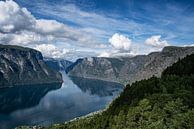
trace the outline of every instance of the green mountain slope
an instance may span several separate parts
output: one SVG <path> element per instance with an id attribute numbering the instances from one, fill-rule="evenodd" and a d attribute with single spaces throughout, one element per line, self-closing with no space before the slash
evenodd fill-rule
<path id="1" fill-rule="evenodd" d="M 49 128 L 54 129 L 117 129 L 159 129 L 168 128 L 173 129 L 194 128 L 194 75 L 193 66 L 194 55 L 191 55 L 179 61 L 170 67 L 165 70 L 161 78 L 153 77 L 149 79 L 136 82 L 131 85 L 127 85 L 126 87 L 119 97 L 111 103 L 107 110 L 101 113 L 83 118 L 70 122 L 49 127 Z"/>

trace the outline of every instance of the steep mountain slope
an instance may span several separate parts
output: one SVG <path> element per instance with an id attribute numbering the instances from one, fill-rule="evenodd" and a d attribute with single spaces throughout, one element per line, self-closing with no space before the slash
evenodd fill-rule
<path id="1" fill-rule="evenodd" d="M 161 52 L 157 52 L 151 53 L 147 55 L 139 55 L 134 57 L 112 58 L 100 58 L 96 57 L 80 59 L 77 61 L 67 69 L 67 71 L 70 76 L 74 76 L 88 78 L 98 79 L 112 81 L 119 82 L 124 84 L 130 82 L 130 83 L 143 79 L 149 78 L 153 76 L 154 75 L 158 77 L 160 77 L 163 70 L 174 63 L 178 61 L 179 57 L 180 59 L 188 55 L 194 53 L 194 47 L 178 47 L 168 46 L 170 47 L 165 47 Z"/>
<path id="2" fill-rule="evenodd" d="M 21 47 L 17 46 L 4 45 L 0 45 L 0 87 L 5 87 L 17 85 L 37 84 L 50 83 L 58 82 L 62 82 L 62 79 L 61 74 L 55 71 L 50 68 L 44 63 L 43 58 L 41 53 L 35 50 L 28 48 Z"/>
<path id="3" fill-rule="evenodd" d="M 136 82 L 131 85 L 127 85 L 126 87 L 119 97 L 115 100 L 112 103 L 107 109 L 107 110 L 95 115 L 82 118 L 62 124 L 54 125 L 48 128 L 55 129 L 61 128 L 66 129 L 122 129 L 162 129 L 166 128 L 175 129 L 190 128 L 188 129 L 194 128 L 194 74 L 193 67 L 194 54 L 192 54 L 174 64 L 166 69 L 163 73 L 161 78 L 154 77 Z"/>
<path id="4" fill-rule="evenodd" d="M 176 75 L 183 76 L 188 75 L 188 76 L 193 74 L 194 72 L 194 54 L 190 55 L 189 55 L 184 58 L 185 59 L 180 60 L 176 63 L 166 69 L 162 72 L 162 76 L 171 75 Z"/>
<path id="5" fill-rule="evenodd" d="M 58 59 L 48 58 L 44 58 L 44 61 L 48 66 L 57 71 L 62 71 L 66 70 L 69 66 L 73 64 L 73 62 L 62 59 Z"/>

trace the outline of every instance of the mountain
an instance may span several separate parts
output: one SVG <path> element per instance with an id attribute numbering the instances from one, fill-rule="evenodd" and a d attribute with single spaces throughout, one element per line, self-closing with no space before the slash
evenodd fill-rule
<path id="1" fill-rule="evenodd" d="M 72 121 L 67 122 L 63 124 L 58 124 L 48 127 L 50 129 L 56 129 L 60 128 L 67 129 L 92 129 L 90 128 L 99 129 L 167 129 L 190 129 L 194 128 L 194 68 L 194 54 L 185 57 L 163 71 L 161 78 L 153 77 L 136 82 L 131 85 L 127 85 L 124 90 L 117 99 L 112 102 L 106 110 L 99 113 L 81 118 L 78 118 Z"/>
<path id="2" fill-rule="evenodd" d="M 130 83 L 130 84 L 136 81 L 144 79 L 147 79 L 153 76 L 160 77 L 163 70 L 167 68 L 169 66 L 186 56 L 191 54 L 194 53 L 194 47 L 181 47 L 169 46 L 164 48 L 161 52 L 154 52 L 147 55 L 140 55 L 132 57 L 109 58 L 103 58 L 97 57 L 85 58 L 77 60 L 74 64 L 67 68 L 68 75 L 78 77 L 90 78 L 95 79 L 112 81 L 121 83 L 126 84 L 126 83 Z"/>
<path id="3" fill-rule="evenodd" d="M 0 45 L 0 88 L 18 85 L 30 85 L 35 84 L 54 83 L 58 82 L 61 83 L 62 81 L 62 77 L 60 73 L 53 70 L 48 66 L 47 66 L 43 60 L 42 54 L 38 51 L 28 48 L 18 46 L 4 45 Z"/>
<path id="4" fill-rule="evenodd" d="M 67 60 L 61 59 L 48 58 L 44 58 L 44 61 L 48 66 L 57 71 L 65 71 L 69 66 L 73 64 L 73 62 Z"/>

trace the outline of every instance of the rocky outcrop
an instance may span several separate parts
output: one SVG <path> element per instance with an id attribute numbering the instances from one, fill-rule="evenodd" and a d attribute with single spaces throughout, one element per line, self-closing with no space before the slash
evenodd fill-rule
<path id="1" fill-rule="evenodd" d="M 38 84 L 62 82 L 62 77 L 60 73 L 53 70 L 49 67 L 47 66 L 43 60 L 42 54 L 38 51 L 28 48 L 21 47 L 17 46 L 4 45 L 0 45 L 0 88 L 5 87 L 20 85 L 29 85 Z"/>
<path id="2" fill-rule="evenodd" d="M 96 57 L 80 59 L 77 61 L 67 69 L 68 75 L 72 76 L 97 79 L 104 80 L 105 80 L 123 83 L 123 84 L 130 83 L 143 79 L 146 79 L 152 77 L 150 76 L 155 76 L 159 77 L 164 69 L 176 62 L 177 62 L 180 57 L 180 59 L 186 56 L 194 53 L 194 47 L 181 47 L 169 46 L 164 48 L 161 52 L 154 52 L 147 55 L 140 55 L 133 57 L 108 58 L 100 58 Z"/>

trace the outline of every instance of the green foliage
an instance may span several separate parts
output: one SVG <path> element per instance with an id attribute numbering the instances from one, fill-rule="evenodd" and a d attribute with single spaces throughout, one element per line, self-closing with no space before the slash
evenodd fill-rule
<path id="1" fill-rule="evenodd" d="M 185 58 L 181 60 L 179 58 L 179 61 L 171 66 L 172 67 L 169 67 L 165 70 L 164 70 L 162 75 L 164 76 L 167 75 L 177 75 L 181 76 L 190 75 L 194 73 L 194 54 L 190 55 L 189 55 L 185 57 Z"/>
<path id="2" fill-rule="evenodd" d="M 194 69 L 194 54 L 181 60 L 176 63 L 171 67 L 167 68 L 163 73 L 162 78 L 153 77 L 149 79 L 136 82 L 131 85 L 127 85 L 126 87 L 119 97 L 115 100 L 112 103 L 107 110 L 99 114 L 94 115 L 91 117 L 84 118 L 63 124 L 49 127 L 49 128 L 54 129 L 184 129 L 182 128 L 190 129 L 194 128 Z"/>

